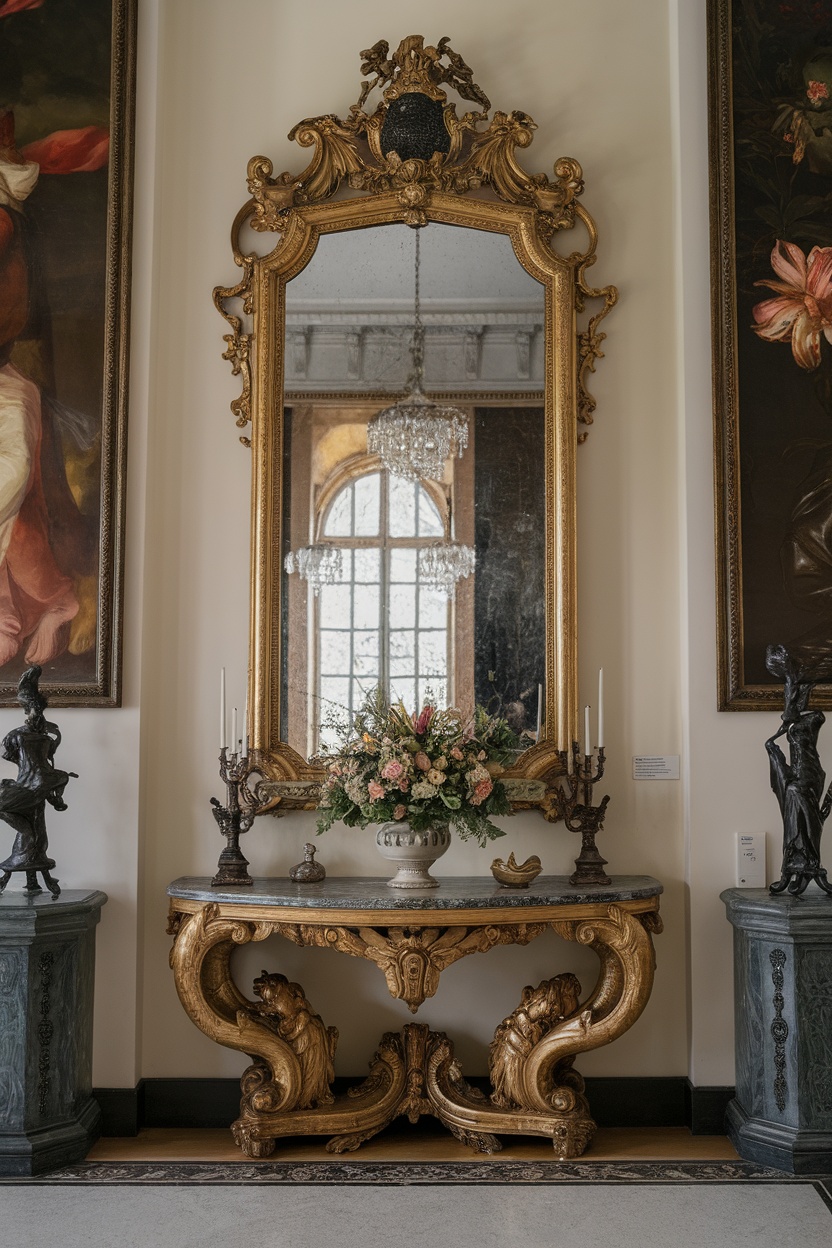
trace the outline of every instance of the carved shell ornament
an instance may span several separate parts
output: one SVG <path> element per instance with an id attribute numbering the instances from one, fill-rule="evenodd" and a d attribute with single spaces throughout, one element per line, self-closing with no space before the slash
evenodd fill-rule
<path id="1" fill-rule="evenodd" d="M 591 425 L 596 402 L 586 389 L 585 378 L 602 356 L 600 322 L 618 300 L 614 286 L 596 289 L 586 284 L 586 269 L 594 263 L 598 229 L 580 200 L 584 187 L 581 164 L 566 156 L 555 161 L 553 180 L 543 173 L 529 174 L 520 164 L 515 153 L 530 146 L 537 125 L 524 111 L 494 112 L 489 121 L 490 101 L 473 79 L 473 72 L 444 36 L 436 46 L 426 46 L 420 34 L 404 38 L 392 56 L 386 39 L 361 52 L 362 92 L 344 120 L 332 114 L 305 119 L 294 127 L 288 137 L 314 153 L 302 173 L 283 172 L 274 178 L 272 161 L 260 154 L 249 161 L 247 185 L 251 198 L 237 215 L 232 233 L 235 260 L 244 274 L 238 285 L 214 290 L 215 305 L 231 327 L 224 356 L 242 380 L 242 393 L 231 405 L 241 429 L 251 420 L 251 336 L 244 331 L 242 318 L 226 307 L 227 300 L 242 300 L 244 314 L 251 311 L 254 258 L 240 247 L 240 232 L 246 224 L 256 231 L 286 233 L 298 209 L 328 199 L 345 186 L 355 193 L 394 195 L 405 223 L 418 227 L 426 222 L 433 195 L 474 196 L 483 203 L 527 206 L 535 211 L 538 234 L 551 248 L 554 235 L 582 224 L 587 244 L 563 257 L 575 270 L 575 311 L 583 313 L 586 299 L 604 301 L 578 336 L 578 421 Z M 478 107 L 459 116 L 455 104 L 447 99 L 446 87 Z M 366 100 L 378 89 L 382 95 L 373 112 L 365 111 Z"/>

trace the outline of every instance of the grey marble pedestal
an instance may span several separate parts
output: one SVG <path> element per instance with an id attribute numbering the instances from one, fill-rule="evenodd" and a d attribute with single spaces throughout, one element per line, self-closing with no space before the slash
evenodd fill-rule
<path id="1" fill-rule="evenodd" d="M 46 892 L 29 897 L 21 892 L 7 892 L 0 897 L 0 1175 L 30 1175 L 83 1159 L 99 1133 L 100 1111 L 91 1094 L 92 1031 L 95 931 L 106 896 L 103 892 L 64 891 L 56 901 Z"/>
<path id="2" fill-rule="evenodd" d="M 797 1174 L 832 1174 L 832 898 L 816 893 L 797 898 L 772 895 L 765 889 L 729 889 L 721 894 L 734 930 L 736 1096 L 727 1109 L 728 1135 L 742 1157 Z"/>

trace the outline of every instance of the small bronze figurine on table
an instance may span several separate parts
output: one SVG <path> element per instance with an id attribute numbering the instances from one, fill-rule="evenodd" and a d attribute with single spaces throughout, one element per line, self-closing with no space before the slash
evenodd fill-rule
<path id="1" fill-rule="evenodd" d="M 815 684 L 829 679 L 830 673 L 803 667 L 783 645 L 772 645 L 767 648 L 766 665 L 769 671 L 785 682 L 785 701 L 781 728 L 765 742 L 770 764 L 771 785 L 780 806 L 784 826 L 783 859 L 780 879 L 769 887 L 772 893 L 788 892 L 796 897 L 802 894 L 813 879 L 825 893 L 832 895 L 832 888 L 820 863 L 820 841 L 824 823 L 832 808 L 832 785 L 824 795 L 825 774 L 821 766 L 817 746 L 817 738 L 826 716 L 820 711 L 809 710 L 810 695 Z M 789 761 L 777 741 L 785 735 L 789 745 Z"/>
<path id="2" fill-rule="evenodd" d="M 314 883 L 322 881 L 326 876 L 325 866 L 314 860 L 316 849 L 314 844 L 307 842 L 304 846 L 304 860 L 291 868 L 289 872 L 289 879 L 297 883 Z"/>
<path id="3" fill-rule="evenodd" d="M 62 796 L 69 778 L 78 774 L 54 768 L 54 756 L 62 737 L 56 725 L 46 720 L 43 713 L 48 703 L 37 687 L 42 668 L 34 664 L 19 679 L 17 699 L 26 712 L 24 725 L 9 732 L 2 741 L 2 757 L 18 766 L 18 778 L 0 780 L 0 819 L 10 825 L 16 834 L 11 853 L 0 865 L 0 894 L 4 890 L 13 872 L 26 871 L 25 893 L 42 892 L 36 877 L 40 874 L 53 897 L 57 898 L 61 891 L 58 882 L 50 873 L 56 862 L 46 854 L 48 845 L 44 811 L 47 801 L 59 812 L 68 808 Z"/>

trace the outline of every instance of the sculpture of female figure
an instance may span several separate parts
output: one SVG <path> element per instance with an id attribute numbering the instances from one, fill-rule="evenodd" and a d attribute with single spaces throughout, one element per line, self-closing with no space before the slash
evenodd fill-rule
<path id="1" fill-rule="evenodd" d="M 25 671 L 18 682 L 18 700 L 26 712 L 24 725 L 9 732 L 2 741 L 2 756 L 18 766 L 18 778 L 0 780 L 0 819 L 10 825 L 16 834 L 11 853 L 0 865 L 0 894 L 15 871 L 25 871 L 27 876 L 26 892 L 41 892 L 36 876 L 40 873 L 54 898 L 61 894 L 58 882 L 49 875 L 56 862 L 47 855 L 48 844 L 44 813 L 46 801 L 59 811 L 67 808 L 63 795 L 66 784 L 75 773 L 63 771 L 54 767 L 54 756 L 62 737 L 56 725 L 46 720 L 43 713 L 48 703 L 37 687 L 42 668 L 35 665 Z"/>
<path id="2" fill-rule="evenodd" d="M 329 1087 L 335 1078 L 333 1061 L 339 1033 L 335 1027 L 326 1027 L 318 1014 L 314 1012 L 299 984 L 288 981 L 285 975 L 264 971 L 254 982 L 254 991 L 262 1000 L 253 1010 L 261 1017 L 271 1022 L 280 1037 L 289 1044 L 298 1059 L 301 1072 L 302 1090 L 296 1108 L 302 1109 L 331 1104 L 335 1099 Z"/>
<path id="3" fill-rule="evenodd" d="M 499 1108 L 515 1108 L 524 1106 L 523 1071 L 528 1057 L 534 1047 L 556 1022 L 574 1013 L 578 1007 L 581 990 L 580 983 L 572 973 L 565 973 L 543 981 L 534 989 L 530 986 L 524 987 L 520 1004 L 496 1029 L 489 1053 L 490 1076 L 493 1087 L 491 1102 Z M 569 1056 L 562 1065 L 560 1073 L 570 1066 L 573 1059 Z"/>
<path id="4" fill-rule="evenodd" d="M 807 709 L 811 692 L 821 676 L 800 666 L 784 646 L 769 646 L 765 662 L 769 671 L 785 681 L 785 701 L 781 728 L 765 742 L 770 764 L 771 785 L 780 806 L 784 827 L 783 860 L 780 879 L 769 888 L 772 893 L 787 892 L 799 896 L 813 879 L 827 894 L 832 894 L 832 888 L 820 863 L 820 841 L 824 823 L 832 808 L 832 785 L 824 796 L 825 775 L 818 755 L 817 738 L 826 716 L 821 712 Z M 789 761 L 777 741 L 784 735 L 789 743 Z"/>

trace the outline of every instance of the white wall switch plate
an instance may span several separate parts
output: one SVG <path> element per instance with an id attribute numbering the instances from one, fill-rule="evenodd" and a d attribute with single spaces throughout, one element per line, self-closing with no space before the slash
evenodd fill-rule
<path id="1" fill-rule="evenodd" d="M 744 834 L 736 833 L 735 837 L 736 845 L 736 886 L 744 888 L 766 888 L 766 833 Z"/>

